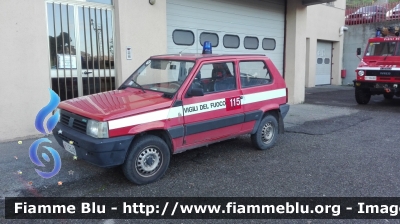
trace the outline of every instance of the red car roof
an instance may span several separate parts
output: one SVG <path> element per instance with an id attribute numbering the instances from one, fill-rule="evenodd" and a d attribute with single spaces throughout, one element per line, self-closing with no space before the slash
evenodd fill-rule
<path id="1" fill-rule="evenodd" d="M 370 38 L 369 41 L 372 42 L 377 42 L 392 41 L 400 41 L 400 37 L 396 36 L 388 36 L 384 37 L 378 37 Z"/>
<path id="2" fill-rule="evenodd" d="M 247 58 L 251 57 L 252 58 L 257 57 L 261 57 L 265 58 L 266 56 L 267 55 L 259 54 L 191 54 L 185 53 L 187 54 L 170 54 L 153 56 L 150 58 L 155 59 L 161 59 L 180 60 L 185 60 L 194 61 L 200 59 L 223 59 L 242 58 Z"/>

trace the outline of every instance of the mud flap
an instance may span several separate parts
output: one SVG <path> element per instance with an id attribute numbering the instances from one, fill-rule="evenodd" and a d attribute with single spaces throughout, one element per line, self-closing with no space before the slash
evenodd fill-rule
<path id="1" fill-rule="evenodd" d="M 279 134 L 284 134 L 284 123 L 283 118 L 280 112 L 278 113 L 279 119 L 278 123 L 279 127 Z"/>

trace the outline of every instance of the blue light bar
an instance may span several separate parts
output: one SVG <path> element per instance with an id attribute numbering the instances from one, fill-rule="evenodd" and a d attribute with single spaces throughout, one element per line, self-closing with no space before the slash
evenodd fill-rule
<path id="1" fill-rule="evenodd" d="M 203 45 L 203 50 L 202 54 L 212 54 L 212 46 L 210 41 L 205 41 Z"/>

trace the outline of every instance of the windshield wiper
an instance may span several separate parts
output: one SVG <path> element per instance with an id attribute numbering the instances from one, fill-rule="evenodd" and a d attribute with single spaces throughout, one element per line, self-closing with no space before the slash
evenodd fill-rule
<path id="1" fill-rule="evenodd" d="M 144 88 L 133 79 L 131 80 L 139 87 L 140 87 L 141 90 L 145 93 L 145 92 Z"/>
<path id="2" fill-rule="evenodd" d="M 163 95 L 162 96 L 167 98 L 172 99 L 175 94 L 171 93 L 163 93 Z"/>

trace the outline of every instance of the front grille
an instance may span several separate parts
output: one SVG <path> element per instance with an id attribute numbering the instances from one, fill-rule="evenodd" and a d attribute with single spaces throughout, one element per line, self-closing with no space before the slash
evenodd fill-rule
<path id="1" fill-rule="evenodd" d="M 385 70 L 381 69 L 383 70 L 367 70 L 366 72 L 366 76 L 382 76 L 380 77 L 385 76 L 400 76 L 400 71 L 396 70 Z"/>
<path id="2" fill-rule="evenodd" d="M 70 127 L 77 131 L 84 133 L 86 133 L 86 130 L 88 118 L 83 117 L 69 112 L 64 110 L 61 111 L 60 123 L 61 123 Z"/>
<path id="3" fill-rule="evenodd" d="M 69 116 L 65 115 L 66 114 L 61 114 L 60 122 L 63 124 L 68 125 L 69 121 Z"/>
<path id="4" fill-rule="evenodd" d="M 73 124 L 73 128 L 79 131 L 86 133 L 86 131 L 87 123 L 77 120 L 74 120 Z"/>

